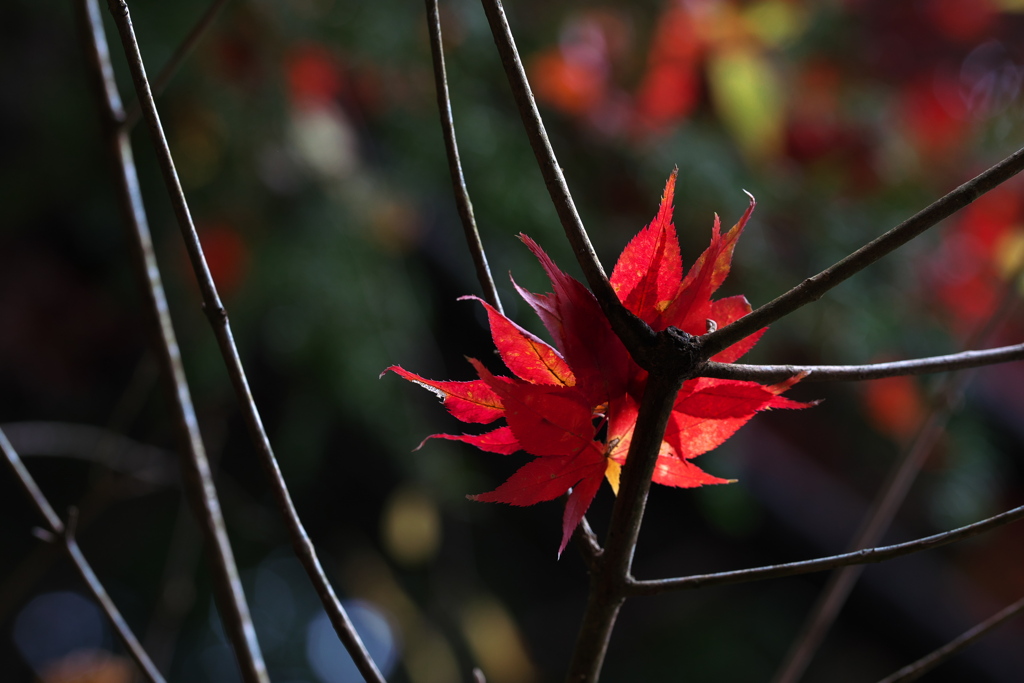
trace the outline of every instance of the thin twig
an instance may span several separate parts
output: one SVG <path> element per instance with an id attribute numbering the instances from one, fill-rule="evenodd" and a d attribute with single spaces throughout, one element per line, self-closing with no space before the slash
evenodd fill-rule
<path id="1" fill-rule="evenodd" d="M 626 597 L 633 557 L 654 469 L 667 423 L 683 380 L 680 373 L 665 372 L 651 375 L 646 385 L 634 434 L 622 473 L 620 489 L 614 505 L 604 551 L 592 574 L 586 609 L 570 663 L 567 679 L 570 683 L 594 683 L 598 680 L 611 634 L 620 608 Z"/>
<path id="2" fill-rule="evenodd" d="M 592 572 L 597 569 L 597 565 L 604 552 L 598 540 L 596 535 L 585 516 L 581 520 L 581 521 L 576 533 L 576 539 L 582 556 L 589 570 Z"/>
<path id="3" fill-rule="evenodd" d="M 213 569 L 215 593 L 227 636 L 233 647 L 244 679 L 249 683 L 265 683 L 269 681 L 226 530 L 214 482 L 195 414 L 154 252 L 127 131 L 123 128 L 124 112 L 115 82 L 97 0 L 80 0 L 78 6 L 92 69 L 90 75 L 97 91 L 102 120 L 117 170 L 118 194 L 124 219 L 130 230 L 135 257 L 133 261 L 145 294 L 178 432 L 185 457 L 181 458 L 186 490 L 203 529 Z M 127 6 L 121 5 L 121 17 L 127 22 Z"/>
<path id="4" fill-rule="evenodd" d="M 168 84 L 182 64 L 192 52 L 200 40 L 215 21 L 228 0 L 214 0 L 176 49 L 172 56 L 160 71 L 152 83 L 152 89 L 155 97 L 161 95 Z M 134 99 L 127 108 L 124 125 L 129 129 L 133 128 L 140 120 L 142 111 L 138 99 Z"/>
<path id="5" fill-rule="evenodd" d="M 931 414 L 910 447 L 899 461 L 867 514 L 860 530 L 848 547 L 855 549 L 871 545 L 877 542 L 885 532 L 919 471 L 941 434 L 951 412 L 950 407 Z M 774 683 L 795 683 L 800 679 L 838 615 L 862 572 L 864 567 L 852 566 L 840 569 L 830 576 L 801 628 L 774 679 Z"/>
<path id="6" fill-rule="evenodd" d="M 521 118 L 549 194 L 567 238 L 571 245 L 587 281 L 616 333 L 621 337 L 626 347 L 642 366 L 649 369 L 652 363 L 646 361 L 645 351 L 654 341 L 654 333 L 646 324 L 627 310 L 618 299 L 599 260 L 574 204 L 561 168 L 555 155 L 537 106 L 500 0 L 482 0 L 483 7 Z"/>
<path id="7" fill-rule="evenodd" d="M 437 104 L 442 127 L 449 169 L 458 212 L 464 229 L 464 234 L 475 268 L 484 299 L 498 311 L 504 313 L 492 276 L 477 227 L 471 202 L 463 174 L 455 132 L 444 59 L 442 34 L 437 0 L 425 0 L 437 99 Z"/>
<path id="8" fill-rule="evenodd" d="M 829 290 L 896 249 L 1015 175 L 1024 169 L 1024 149 L 1021 149 L 946 195 L 892 229 L 818 274 L 811 277 L 789 291 L 733 323 L 702 337 L 702 355 L 710 357 L 764 327 L 780 319 L 805 305 L 817 300 Z"/>
<path id="9" fill-rule="evenodd" d="M 74 516 L 66 527 L 62 522 L 10 443 L 2 429 L 0 429 L 0 447 L 13 474 L 39 514 L 46 522 L 47 530 L 55 541 L 59 539 L 78 572 L 113 625 L 120 639 L 137 665 L 151 683 L 164 683 L 164 679 L 143 648 L 98 579 L 78 546 L 73 534 Z"/>
<path id="10" fill-rule="evenodd" d="M 970 629 L 945 645 L 913 663 L 883 679 L 878 683 L 909 683 L 919 678 L 930 670 L 943 663 L 990 632 L 1024 611 L 1024 597 L 981 623 Z"/>
<path id="11" fill-rule="evenodd" d="M 107 0 L 121 37 L 137 94 L 157 153 L 157 158 L 201 293 L 204 309 L 212 327 L 243 413 L 249 433 L 268 476 L 277 506 L 284 517 L 294 551 L 305 569 L 316 590 L 338 636 L 364 678 L 374 683 L 384 683 L 383 677 L 367 651 L 327 578 L 311 541 L 298 516 L 253 399 L 234 339 L 226 310 L 221 301 L 204 256 L 176 170 L 150 88 L 125 0 Z"/>
<path id="12" fill-rule="evenodd" d="M 802 373 L 806 375 L 800 382 L 847 381 L 869 380 L 890 377 L 953 371 L 1015 361 L 1024 359 L 1024 343 L 984 350 L 973 350 L 952 354 L 899 361 L 861 365 L 755 365 L 709 362 L 702 369 L 700 375 L 707 377 L 755 381 L 765 383 L 778 382 Z"/>
<path id="13" fill-rule="evenodd" d="M 628 596 L 651 596 L 673 591 L 695 589 L 787 577 L 857 565 L 877 563 L 954 543 L 978 535 L 1024 518 L 1024 506 L 1020 506 L 978 522 L 934 535 L 903 543 L 859 550 L 810 560 L 716 573 L 658 580 L 632 580 L 627 584 Z"/>
<path id="14" fill-rule="evenodd" d="M 891 524 L 917 476 L 942 434 L 945 426 L 975 373 L 967 370 L 957 375 L 947 376 L 936 390 L 931 408 L 923 424 L 902 453 L 865 516 L 860 528 L 849 546 L 852 551 L 879 543 Z M 847 567 L 830 576 L 818 599 L 808 615 L 774 679 L 774 683 L 796 683 L 802 676 L 863 571 L 863 567 Z M 1024 269 L 1023 262 L 1004 285 L 1000 301 L 988 320 L 971 334 L 964 346 L 972 347 L 983 343 L 1008 316 L 1017 300 L 1017 283 Z"/>
<path id="15" fill-rule="evenodd" d="M 142 482 L 156 486 L 164 486 L 177 483 L 178 479 L 174 453 L 151 445 L 140 443 L 113 431 L 89 425 L 50 421 L 3 422 L 0 426 L 24 456 L 42 456 L 73 457 L 101 464 L 110 470 L 133 477 Z"/>

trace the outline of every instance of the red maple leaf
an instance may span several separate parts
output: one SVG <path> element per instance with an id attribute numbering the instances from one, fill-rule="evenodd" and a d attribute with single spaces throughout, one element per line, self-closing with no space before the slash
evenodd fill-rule
<path id="1" fill-rule="evenodd" d="M 531 238 L 519 236 L 539 260 L 553 285 L 551 294 L 535 294 L 514 286 L 535 311 L 555 342 L 552 347 L 474 296 L 486 309 L 494 342 L 512 377 L 496 376 L 471 358 L 480 379 L 466 382 L 431 381 L 395 365 L 388 369 L 438 394 L 451 414 L 463 422 L 490 423 L 504 417 L 506 424 L 483 434 L 437 434 L 430 437 L 462 441 L 489 452 L 508 454 L 523 450 L 535 457 L 492 492 L 469 496 L 473 500 L 527 506 L 569 494 L 563 518 L 560 555 L 605 478 L 617 493 L 620 468 L 627 456 L 647 376 L 613 332 L 595 297 L 586 287 L 560 270 Z M 671 218 L 676 172 L 666 185 L 657 217 L 626 246 L 613 271 L 610 281 L 623 305 L 658 331 L 673 326 L 694 335 L 705 334 L 709 320 L 723 327 L 750 312 L 751 307 L 742 295 L 712 301 L 711 297 L 728 275 L 735 245 L 754 207 L 754 200 L 737 224 L 723 235 L 716 215 L 710 245 L 684 276 L 678 242 Z M 652 481 L 681 488 L 730 482 L 699 470 L 692 459 L 722 444 L 758 411 L 773 408 L 801 408 L 810 406 L 781 396 L 799 377 L 771 386 L 736 380 L 697 378 L 683 383 L 668 424 Z M 763 334 L 764 328 L 712 357 L 714 361 L 733 362 L 749 350 Z"/>

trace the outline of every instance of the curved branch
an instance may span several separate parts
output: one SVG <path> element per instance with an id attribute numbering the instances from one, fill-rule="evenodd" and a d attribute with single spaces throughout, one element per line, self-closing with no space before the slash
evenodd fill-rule
<path id="1" fill-rule="evenodd" d="M 251 683 L 264 683 L 269 680 L 255 632 L 221 511 L 221 507 L 195 413 L 153 247 L 136 171 L 128 131 L 123 126 L 124 114 L 113 73 L 98 0 L 80 0 L 77 7 L 91 68 L 89 74 L 96 92 L 105 134 L 115 166 L 119 206 L 130 235 L 136 272 L 146 303 L 177 432 L 183 453 L 181 460 L 185 489 L 203 531 L 209 554 L 217 603 L 225 625 L 225 633 L 235 652 L 243 679 Z M 127 5 L 121 5 L 122 16 L 127 21 Z"/>
<path id="2" fill-rule="evenodd" d="M 444 138 L 447 157 L 458 213 L 463 226 L 465 237 L 485 300 L 500 312 L 504 313 L 477 227 L 471 202 L 461 166 L 446 75 L 440 19 L 437 0 L 426 0 L 426 7 L 438 108 Z"/>
<path id="3" fill-rule="evenodd" d="M 571 245 L 587 281 L 614 329 L 635 358 L 654 343 L 654 332 L 642 321 L 627 310 L 618 299 L 600 262 L 576 209 L 560 166 L 549 140 L 500 0 L 481 0 L 518 109 L 549 194 L 567 238 Z M 650 366 L 641 362 L 644 367 Z"/>
<path id="4" fill-rule="evenodd" d="M 861 365 L 751 365 L 708 362 L 701 371 L 702 376 L 716 378 L 755 381 L 764 383 L 781 381 L 800 373 L 807 373 L 800 383 L 820 381 L 858 381 L 900 376 L 953 371 L 1015 361 L 1024 359 L 1024 343 L 1014 345 L 982 350 L 973 350 L 952 354 L 899 361 Z"/>
<path id="5" fill-rule="evenodd" d="M 978 522 L 934 535 L 895 545 L 870 548 L 817 559 L 731 571 L 659 580 L 630 580 L 627 585 L 628 596 L 649 596 L 677 590 L 685 590 L 786 577 L 856 565 L 876 563 L 958 542 L 1024 518 L 1024 506 L 1020 506 Z"/>
<path id="6" fill-rule="evenodd" d="M 385 683 L 382 675 L 370 656 L 327 578 L 311 541 L 297 513 L 254 402 L 233 336 L 226 310 L 221 301 L 207 263 L 179 180 L 153 96 L 125 0 L 108 0 L 108 5 L 121 38 L 134 84 L 152 139 L 161 171 L 201 294 L 205 312 L 210 322 L 243 414 L 248 431 L 269 479 L 276 504 L 284 518 L 294 552 L 304 567 L 338 636 L 364 678 L 374 683 Z"/>
<path id="7" fill-rule="evenodd" d="M 990 632 L 1024 611 L 1024 597 L 981 623 L 970 629 L 940 648 L 880 681 L 879 683 L 910 683 L 966 648 Z"/>
<path id="8" fill-rule="evenodd" d="M 98 579 L 75 541 L 73 532 L 74 516 L 68 525 L 64 525 L 10 443 L 2 429 L 0 429 L 0 448 L 13 474 L 39 514 L 46 522 L 47 530 L 54 540 L 60 539 L 64 549 L 95 598 L 113 625 L 120 639 L 137 665 L 151 683 L 164 683 L 164 678 L 141 645 Z"/>
<path id="9" fill-rule="evenodd" d="M 704 357 L 710 357 L 769 324 L 820 298 L 829 290 L 896 249 L 1015 175 L 1024 169 L 1024 149 L 1021 149 L 944 196 L 916 214 L 820 273 L 809 278 L 789 291 L 734 322 L 701 338 Z"/>

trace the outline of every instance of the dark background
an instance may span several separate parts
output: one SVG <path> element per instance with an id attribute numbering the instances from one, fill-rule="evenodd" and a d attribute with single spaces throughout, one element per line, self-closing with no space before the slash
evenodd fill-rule
<path id="1" fill-rule="evenodd" d="M 414 2 L 231 2 L 158 102 L 209 263 L 226 303 L 255 397 L 299 509 L 333 581 L 374 643 L 395 640 L 391 681 L 464 682 L 477 664 L 493 683 L 560 680 L 586 600 L 586 571 L 572 547 L 558 562 L 559 503 L 523 509 L 469 502 L 464 495 L 490 490 L 525 461 L 436 440 L 411 453 L 425 434 L 463 430 L 428 393 L 380 371 L 393 363 L 438 380 L 472 378 L 465 356 L 488 357 L 493 350 L 478 307 L 455 298 L 479 292 L 455 215 L 436 113 L 423 8 Z M 506 8 L 580 211 L 607 269 L 630 237 L 651 219 L 672 166 L 680 166 L 675 215 L 687 266 L 707 244 L 714 211 L 730 226 L 746 207 L 745 188 L 759 199 L 722 295 L 744 293 L 756 307 L 874 237 L 1020 146 L 1023 124 L 1024 16 L 997 0 L 543 3 L 530 0 Z M 180 495 L 174 434 L 154 363 L 71 5 L 13 0 L 0 25 L 0 421 L 58 512 L 78 506 L 80 544 L 116 602 L 172 681 L 231 681 L 237 678 L 216 621 L 197 531 Z M 789 396 L 825 400 L 810 411 L 765 413 L 698 464 L 740 482 L 727 487 L 653 491 L 637 553 L 636 576 L 652 578 L 794 560 L 843 550 L 869 500 L 925 412 L 934 379 L 797 386 Z M 746 362 L 857 363 L 951 352 L 989 315 L 1024 247 L 1024 208 L 1019 181 L 1010 183 L 809 307 L 774 325 Z M 274 681 L 349 681 L 315 668 L 335 655 L 329 644 L 318 650 L 317 604 L 293 560 L 205 319 L 145 133 L 133 135 L 143 190 L 191 388 L 266 659 Z M 952 548 L 869 568 L 804 680 L 874 681 L 936 647 L 1023 594 L 1024 530 L 1014 525 Z M 527 232 L 568 272 L 578 273 L 536 170 L 479 6 L 461 1 L 441 4 L 452 98 L 468 186 L 507 313 L 532 331 L 541 327 L 515 296 L 506 274 L 532 291 L 547 291 L 542 272 L 514 235 Z M 779 663 L 825 577 L 812 576 L 630 601 L 616 628 L 602 680 L 764 681 Z M 0 679 L 129 681 L 124 655 L 63 556 L 31 535 L 37 520 L 9 474 L 0 476 Z M 1022 502 L 1022 375 L 1013 365 L 979 373 L 888 538 L 902 541 L 967 523 Z M 1011 624 L 930 676 L 933 681 L 1020 681 L 1024 675 L 1020 625 Z M 133 2 L 133 17 L 150 74 L 156 73 L 205 8 L 205 4 Z M 602 535 L 613 498 L 605 487 L 588 517 Z M 1020 315 L 1013 313 L 988 344 L 1020 341 Z M 124 99 L 132 100 L 117 42 L 111 44 Z"/>

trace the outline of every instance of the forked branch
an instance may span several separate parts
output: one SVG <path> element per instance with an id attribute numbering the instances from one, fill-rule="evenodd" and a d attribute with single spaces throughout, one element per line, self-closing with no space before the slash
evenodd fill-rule
<path id="1" fill-rule="evenodd" d="M 136 664 L 151 683 L 164 683 L 164 679 L 145 651 L 96 576 L 74 538 L 74 516 L 66 526 L 53 509 L 2 430 L 0 430 L 0 450 L 22 489 L 46 524 L 46 530 L 55 542 L 60 542 L 83 580 L 113 625 L 119 638 Z"/>

